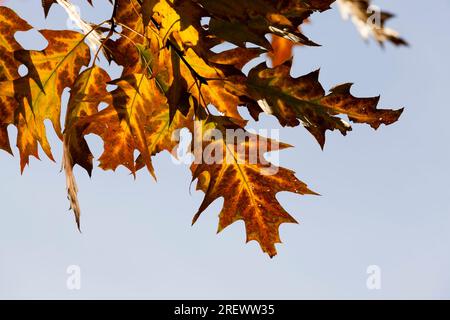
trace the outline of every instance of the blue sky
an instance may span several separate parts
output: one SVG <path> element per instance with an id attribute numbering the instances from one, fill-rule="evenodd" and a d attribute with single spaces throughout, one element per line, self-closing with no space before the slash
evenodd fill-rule
<path id="1" fill-rule="evenodd" d="M 284 193 L 277 196 L 284 206 L 301 224 L 281 226 L 282 245 L 278 246 L 279 255 L 271 260 L 262 253 L 255 242 L 245 244 L 244 224 L 239 221 L 217 236 L 216 231 L 222 200 L 216 201 L 192 228 L 190 222 L 204 194 L 189 189 L 190 173 L 187 167 L 174 165 L 167 154 L 158 155 L 154 163 L 158 178 L 157 184 L 144 171 L 134 180 L 124 168 L 114 173 L 95 170 L 91 180 L 81 169 L 76 168 L 82 209 L 82 235 L 76 230 L 66 197 L 64 175 L 60 172 L 61 146 L 53 143 L 53 150 L 57 163 L 33 160 L 21 177 L 17 150 L 15 158 L 0 152 L 0 198 L 2 202 L 0 232 L 0 298 L 160 298 L 264 298 L 268 299 L 333 298 L 379 299 L 384 298 L 450 298 L 450 189 L 448 185 L 450 156 L 448 120 L 450 111 L 447 95 L 450 82 L 450 38 L 449 1 L 435 0 L 431 6 L 417 0 L 378 0 L 376 4 L 399 15 L 389 24 L 401 32 L 411 44 L 411 48 L 395 48 L 389 45 L 383 51 L 373 42 L 368 44 L 362 41 L 351 23 L 342 21 L 336 9 L 314 16 L 305 33 L 324 47 L 297 49 L 292 73 L 299 76 L 321 67 L 321 81 L 326 88 L 345 82 L 355 82 L 353 93 L 358 96 L 381 95 L 380 107 L 405 107 L 405 112 L 397 124 L 374 131 L 368 127 L 356 125 L 348 137 L 330 133 L 324 152 L 303 128 L 280 128 L 280 139 L 296 147 L 280 154 L 281 164 L 296 171 L 298 177 L 323 196 L 319 197 L 302 197 Z M 37 28 L 54 28 L 64 26 L 67 20 L 64 11 L 55 6 L 51 11 L 48 20 L 44 20 L 39 1 L 31 0 L 6 1 Z M 106 0 L 96 0 L 96 11 L 81 5 L 83 16 L 92 21 L 102 20 L 111 14 Z M 382 290 L 368 290 L 366 268 L 378 264 L 382 272 Z M 77 264 L 81 269 L 81 290 L 68 290 L 66 268 Z M 31 48 L 41 48 L 38 33 L 18 35 Z M 274 118 L 264 117 L 254 128 L 279 128 Z M 101 154 L 100 138 L 90 137 L 96 157 Z M 16 132 L 11 126 L 10 132 L 13 137 Z"/>

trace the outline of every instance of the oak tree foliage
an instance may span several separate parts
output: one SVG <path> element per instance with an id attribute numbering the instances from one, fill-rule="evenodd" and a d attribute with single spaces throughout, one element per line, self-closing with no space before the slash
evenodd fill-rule
<path id="1" fill-rule="evenodd" d="M 48 119 L 63 145 L 62 161 L 66 175 L 69 198 L 79 228 L 80 214 L 73 168 L 77 164 L 91 174 L 93 167 L 93 156 L 84 136 L 91 134 L 99 135 L 104 143 L 103 155 L 98 159 L 100 168 L 111 171 L 123 165 L 133 174 L 145 167 L 155 177 L 152 158 L 162 151 L 172 152 L 177 144 L 172 135 L 182 128 L 188 128 L 195 136 L 194 123 L 199 123 L 204 130 L 214 128 L 225 135 L 212 141 L 214 147 L 231 156 L 232 161 L 215 163 L 202 159 L 191 166 L 193 180 L 206 195 L 193 221 L 216 199 L 223 198 L 224 204 L 219 216 L 219 231 L 238 220 L 244 220 L 248 241 L 255 240 L 270 257 L 276 254 L 275 244 L 280 243 L 279 226 L 283 223 L 296 223 L 295 219 L 285 211 L 276 198 L 277 193 L 285 191 L 300 194 L 315 194 L 288 169 L 279 167 L 274 174 L 266 175 L 267 163 L 252 163 L 239 155 L 238 150 L 248 153 L 250 148 L 270 139 L 248 133 L 253 139 L 230 143 L 225 139 L 227 129 L 244 130 L 249 119 L 243 118 L 237 107 L 246 108 L 255 121 L 261 113 L 271 114 L 282 126 L 304 126 L 323 148 L 327 131 L 337 130 L 345 136 L 351 129 L 349 122 L 367 124 L 374 128 L 396 122 L 403 110 L 378 109 L 379 97 L 358 98 L 351 94 L 351 84 L 342 84 L 327 90 L 319 83 L 319 70 L 294 79 L 291 75 L 292 46 L 319 46 L 302 31 L 301 25 L 309 22 L 311 17 L 332 8 L 333 0 L 116 0 L 111 2 L 112 18 L 99 24 L 92 24 L 77 17 L 81 31 L 65 30 L 37 30 L 49 43 L 44 50 L 25 50 L 15 39 L 16 32 L 32 30 L 32 26 L 11 8 L 0 6 L 0 148 L 12 154 L 7 128 L 10 124 L 17 128 L 17 144 L 22 172 L 32 156 L 38 158 L 39 145 L 50 160 L 54 159 L 44 123 Z M 407 43 L 394 31 L 385 27 L 385 22 L 392 15 L 381 11 L 381 25 L 367 25 L 369 1 L 339 0 L 338 4 L 345 17 L 351 18 L 364 37 L 372 37 L 381 44 L 389 42 L 399 46 Z M 100 58 L 124 67 L 120 78 L 112 80 Z M 70 12 L 71 2 L 64 0 L 42 0 L 42 8 L 46 16 L 53 5 L 61 5 Z M 62 105 L 62 94 L 67 87 L 71 90 L 68 105 Z M 281 143 L 268 151 L 287 148 L 286 144 Z M 28 72 L 21 76 L 18 69 L 24 64 Z M 116 86 L 114 90 L 107 90 L 110 83 Z M 266 63 L 262 56 L 273 60 Z"/>

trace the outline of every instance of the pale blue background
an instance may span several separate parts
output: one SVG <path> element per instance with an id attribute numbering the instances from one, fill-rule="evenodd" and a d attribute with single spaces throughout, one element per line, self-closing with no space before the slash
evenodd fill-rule
<path id="1" fill-rule="evenodd" d="M 215 234 L 221 201 L 214 203 L 194 227 L 190 227 L 191 220 L 202 199 L 202 193 L 189 190 L 190 173 L 187 167 L 173 165 L 168 154 L 159 155 L 154 162 L 159 180 L 156 184 L 147 173 L 140 173 L 136 181 L 122 168 L 115 173 L 95 170 L 91 181 L 83 170 L 76 169 L 80 189 L 83 235 L 77 232 L 66 198 L 64 175 L 60 171 L 61 145 L 52 147 L 57 163 L 33 160 L 22 177 L 19 172 L 19 158 L 0 152 L 0 218 L 0 298 L 9 298 L 354 298 L 372 299 L 387 298 L 450 298 L 450 212 L 449 195 L 450 131 L 448 126 L 450 111 L 448 100 L 450 81 L 450 3 L 446 0 L 423 1 L 415 0 L 379 1 L 375 3 L 399 15 L 389 24 L 401 31 L 412 45 L 409 49 L 389 46 L 383 51 L 375 43 L 365 44 L 359 37 L 351 23 L 343 22 L 336 10 L 315 16 L 304 31 L 323 48 L 298 48 L 293 73 L 300 75 L 321 67 L 321 80 L 326 88 L 347 81 L 355 82 L 354 93 L 361 96 L 382 94 L 381 107 L 405 106 L 406 110 L 399 123 L 376 132 L 365 126 L 356 126 L 346 139 L 336 133 L 328 135 L 328 142 L 324 152 L 304 129 L 281 129 L 281 139 L 297 147 L 282 153 L 281 163 L 294 171 L 323 197 L 301 197 L 291 194 L 278 195 L 285 208 L 301 221 L 301 225 L 284 225 L 281 229 L 283 245 L 278 246 L 279 255 L 271 260 L 262 253 L 255 242 L 245 245 L 244 223 L 237 223 L 219 235 Z M 55 27 L 65 25 L 66 17 L 61 8 L 52 8 L 49 21 L 44 20 L 39 0 L 15 0 L 7 2 L 38 28 Z M 375 264 L 382 268 L 382 290 L 372 292 L 366 288 L 366 267 Z M 73 264 L 82 268 L 82 287 L 80 291 L 66 290 L 66 267 Z M 106 0 L 96 0 L 97 12 L 82 5 L 82 15 L 93 21 L 103 20 L 111 14 Z M 264 117 L 259 127 L 278 128 L 274 118 Z M 90 138 L 97 158 L 101 152 L 99 138 Z M 31 48 L 40 41 L 27 41 Z"/>

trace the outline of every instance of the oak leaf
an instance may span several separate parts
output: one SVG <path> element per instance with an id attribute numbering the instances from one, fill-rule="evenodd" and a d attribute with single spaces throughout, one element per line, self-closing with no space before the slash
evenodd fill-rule
<path id="1" fill-rule="evenodd" d="M 49 158 L 54 159 L 47 139 L 44 122 L 47 118 L 51 121 L 58 136 L 62 139 L 61 120 L 61 96 L 65 88 L 72 86 L 81 68 L 90 62 L 90 50 L 84 42 L 84 36 L 78 32 L 68 31 L 41 30 L 40 32 L 48 42 L 48 46 L 43 51 L 33 51 L 23 50 L 15 51 L 14 55 L 16 60 L 27 67 L 28 75 L 12 80 L 0 82 L 0 96 L 14 98 L 17 103 L 16 118 L 14 123 L 18 128 L 17 142 L 21 157 L 21 165 L 22 171 L 29 160 L 30 155 L 38 158 L 38 141 Z"/>
<path id="2" fill-rule="evenodd" d="M 196 162 L 192 165 L 193 179 L 198 179 L 197 189 L 201 190 L 205 193 L 205 197 L 193 221 L 194 224 L 202 212 L 214 201 L 220 197 L 224 197 L 224 204 L 219 216 L 219 222 L 218 233 L 236 221 L 244 220 L 248 242 L 254 240 L 258 242 L 263 250 L 271 257 L 276 255 L 275 244 L 280 243 L 279 226 L 283 223 L 296 223 L 295 219 L 286 212 L 276 198 L 276 194 L 280 192 L 291 192 L 303 195 L 315 193 L 308 189 L 306 185 L 296 178 L 293 171 L 275 166 L 267 161 L 259 151 L 272 152 L 286 148 L 290 146 L 257 135 L 246 132 L 238 125 L 230 127 L 228 119 L 216 117 L 203 121 L 201 129 L 196 135 L 208 135 L 209 130 L 218 130 L 222 134 L 211 142 L 205 143 L 204 147 L 214 150 L 214 152 L 202 152 Z M 240 136 L 230 138 L 226 131 L 230 129 L 242 131 Z M 216 161 L 216 152 L 221 152 L 223 156 Z M 261 149 L 261 144 L 265 145 Z"/>
<path id="3" fill-rule="evenodd" d="M 283 126 L 296 126 L 301 124 L 312 133 L 322 147 L 325 143 L 325 134 L 327 130 L 339 130 L 344 136 L 352 127 L 338 115 L 346 115 L 351 122 L 368 124 L 376 130 L 381 124 L 389 125 L 397 121 L 403 110 L 387 110 L 377 109 L 379 97 L 357 98 L 350 93 L 351 84 L 343 84 L 332 88 L 330 94 L 326 95 L 322 85 L 318 82 L 319 70 L 298 78 L 291 78 L 290 73 L 290 64 L 286 63 L 271 69 L 257 67 L 251 70 L 245 83 L 229 85 L 229 89 L 237 94 L 248 96 L 267 113 L 275 116 Z"/>

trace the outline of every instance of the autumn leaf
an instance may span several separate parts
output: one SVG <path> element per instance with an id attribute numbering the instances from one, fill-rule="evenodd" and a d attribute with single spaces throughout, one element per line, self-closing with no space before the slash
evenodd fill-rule
<path id="1" fill-rule="evenodd" d="M 339 7 L 343 18 L 347 20 L 350 19 L 354 24 L 363 38 L 367 40 L 369 37 L 373 37 L 382 47 L 387 40 L 397 46 L 407 46 L 408 44 L 405 40 L 401 38 L 398 32 L 385 26 L 386 21 L 393 17 L 391 13 L 380 11 L 378 12 L 376 8 L 371 7 L 371 0 L 338 0 Z"/>
<path id="2" fill-rule="evenodd" d="M 209 30 L 214 34 L 221 38 L 238 46 L 244 46 L 248 42 L 270 49 L 271 47 L 269 41 L 264 36 L 269 33 L 289 39 L 296 43 L 301 43 L 307 45 L 315 46 L 316 44 L 300 32 L 298 26 L 311 14 L 315 11 L 321 11 L 326 10 L 333 1 L 308 1 L 302 4 L 297 1 L 287 1 L 277 2 L 261 0 L 249 1 L 236 1 L 232 2 L 224 0 L 213 1 L 211 0 L 197 0 L 207 10 L 211 20 L 209 24 Z"/>
<path id="3" fill-rule="evenodd" d="M 325 131 L 330 130 L 338 130 L 345 136 L 352 127 L 338 115 L 346 115 L 350 121 L 357 123 L 365 123 L 376 129 L 382 124 L 388 125 L 397 121 L 403 110 L 385 110 L 377 109 L 379 97 L 363 98 L 356 98 L 350 92 L 351 84 L 345 84 L 337 86 L 327 95 L 318 80 L 319 70 L 296 79 L 290 76 L 290 64 L 286 63 L 270 70 L 260 66 L 251 70 L 246 82 L 239 85 L 233 84 L 228 87 L 237 94 L 249 96 L 253 104 L 258 104 L 264 112 L 275 116 L 283 126 L 296 126 L 301 124 L 312 133 L 322 147 L 325 143 Z"/>
<path id="4" fill-rule="evenodd" d="M 109 98 L 106 85 L 110 80 L 109 75 L 101 68 L 94 66 L 83 71 L 77 78 L 73 86 L 68 104 L 65 122 L 65 127 L 63 137 L 63 166 L 66 176 L 66 185 L 70 202 L 70 207 L 74 212 L 77 225 L 80 230 L 80 219 L 81 211 L 77 195 L 78 191 L 76 180 L 73 171 L 73 167 L 78 164 L 86 170 L 91 176 L 93 165 L 93 156 L 85 139 L 83 132 L 85 128 L 82 124 L 81 119 L 98 113 L 99 101 L 108 101 Z"/>
<path id="5" fill-rule="evenodd" d="M 222 133 L 221 137 L 217 137 L 210 143 L 205 143 L 204 147 L 216 152 L 203 152 L 191 168 L 193 175 L 193 179 L 198 179 L 197 188 L 205 193 L 205 197 L 193 221 L 197 220 L 202 212 L 213 202 L 220 197 L 224 197 L 224 204 L 219 216 L 219 222 L 218 233 L 236 221 L 244 220 L 248 242 L 254 240 L 258 242 L 263 250 L 271 257 L 276 255 L 275 244 L 281 243 L 278 227 L 283 223 L 296 223 L 295 219 L 286 212 L 276 198 L 277 193 L 285 191 L 300 194 L 315 194 L 302 182 L 296 178 L 293 171 L 271 165 L 258 152 L 261 148 L 262 143 L 266 147 L 262 149 L 268 152 L 275 151 L 289 147 L 285 144 L 280 144 L 267 138 L 247 133 L 240 126 L 231 127 L 235 130 L 241 130 L 242 135 L 229 141 L 226 131 L 229 127 L 227 119 L 216 117 L 212 120 L 205 120 L 202 124 L 201 130 L 195 134 L 207 135 L 210 130 L 215 129 Z M 224 156 L 222 161 L 215 161 L 214 157 L 221 152 Z"/>
<path id="6" fill-rule="evenodd" d="M 91 175 L 93 167 L 93 157 L 86 142 L 82 133 L 84 128 L 80 126 L 81 119 L 98 113 L 99 102 L 107 102 L 111 100 L 107 88 L 107 83 L 111 81 L 109 75 L 99 67 L 95 66 L 87 69 L 80 74 L 76 80 L 71 91 L 66 114 L 64 137 L 64 142 L 72 160 L 73 165 L 77 164 L 82 167 Z"/>
<path id="7" fill-rule="evenodd" d="M 15 80 L 0 82 L 0 95 L 16 99 L 18 104 L 16 112 L 17 118 L 14 124 L 18 127 L 18 134 L 17 143 L 20 151 L 22 171 L 29 160 L 29 155 L 38 158 L 38 141 L 49 158 L 54 159 L 45 132 L 44 120 L 50 119 L 57 134 L 62 138 L 62 133 L 60 121 L 61 113 L 61 95 L 64 89 L 72 86 L 81 68 L 90 62 L 90 50 L 84 42 L 84 36 L 76 32 L 68 31 L 41 30 L 40 32 L 48 42 L 47 48 L 42 51 L 36 51 L 20 50 L 15 52 L 15 59 L 28 68 L 28 74 Z"/>
<path id="8" fill-rule="evenodd" d="M 106 170 L 115 170 L 118 166 L 123 165 L 133 173 L 144 165 L 155 178 L 155 174 L 150 157 L 164 150 L 170 150 L 176 146 L 176 141 L 171 141 L 171 135 L 178 127 L 183 128 L 185 123 L 189 124 L 187 118 L 180 115 L 170 124 L 169 109 L 167 105 L 167 100 L 158 87 L 155 80 L 144 74 L 138 74 L 129 76 L 113 83 L 118 86 L 108 97 L 101 99 L 108 102 L 109 106 L 97 113 L 80 119 L 77 124 L 84 135 L 92 133 L 100 136 L 104 142 L 104 151 L 100 159 L 100 167 Z M 135 161 L 134 151 L 139 151 L 140 155 Z"/>
<path id="9" fill-rule="evenodd" d="M 125 76 L 141 70 L 140 59 L 138 52 L 137 45 L 144 45 L 146 41 L 144 34 L 144 29 L 142 17 L 140 13 L 142 10 L 137 0 L 128 1 L 122 0 L 115 2 L 114 23 L 121 27 L 123 29 L 120 38 L 116 40 L 107 39 L 105 45 L 110 51 L 110 55 L 108 58 L 115 61 L 124 68 L 122 74 Z"/>
<path id="10" fill-rule="evenodd" d="M 132 173 L 136 172 L 134 153 L 135 149 L 139 151 L 143 157 L 143 161 L 153 176 L 155 171 L 152 166 L 145 133 L 145 123 L 150 119 L 152 108 L 158 108 L 165 103 L 165 99 L 163 95 L 159 93 L 154 80 L 149 78 L 144 74 L 137 74 L 120 80 L 114 83 L 119 87 L 111 93 L 110 104 L 108 107 L 91 117 L 84 119 L 88 124 L 85 132 L 99 135 L 104 140 L 104 152 L 100 158 L 100 167 L 107 171 L 109 169 L 114 170 L 120 165 L 127 167 Z"/>

